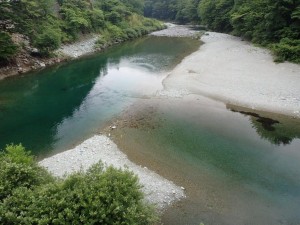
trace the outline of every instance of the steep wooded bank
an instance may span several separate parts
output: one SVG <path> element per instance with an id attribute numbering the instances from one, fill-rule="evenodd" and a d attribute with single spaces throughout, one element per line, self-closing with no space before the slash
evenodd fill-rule
<path id="1" fill-rule="evenodd" d="M 185 1 L 181 0 L 146 0 L 144 12 L 145 16 L 168 20 L 174 20 L 180 23 L 187 23 L 191 22 L 206 25 L 209 29 L 220 32 L 230 33 L 234 35 L 240 36 L 245 39 L 269 48 L 273 51 L 276 56 L 275 61 L 283 61 L 287 60 L 293 62 L 300 63 L 300 0 L 280 0 L 276 1 L 268 0 L 256 0 L 252 1 L 244 0 L 189 0 Z"/>
<path id="2" fill-rule="evenodd" d="M 16 55 L 24 49 L 32 55 L 42 57 L 49 56 L 55 50 L 59 48 L 62 43 L 71 43 L 83 36 L 91 33 L 95 33 L 99 34 L 98 47 L 104 46 L 141 36 L 155 30 L 160 29 L 164 26 L 159 22 L 155 20 L 142 17 L 144 4 L 142 0 L 109 0 L 105 1 L 97 0 L 5 0 L 0 2 L 0 62 L 2 65 L 12 61 Z"/>

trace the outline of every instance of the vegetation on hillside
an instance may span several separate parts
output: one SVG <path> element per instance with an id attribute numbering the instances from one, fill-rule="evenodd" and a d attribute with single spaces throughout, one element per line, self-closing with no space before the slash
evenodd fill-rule
<path id="1" fill-rule="evenodd" d="M 38 48 L 40 55 L 48 55 L 63 43 L 74 41 L 82 35 L 90 33 L 101 33 L 98 43 L 98 47 L 104 47 L 113 43 L 138 37 L 153 30 L 162 28 L 162 24 L 155 20 L 143 17 L 143 12 L 146 17 L 176 21 L 180 23 L 192 23 L 205 25 L 209 29 L 216 31 L 230 33 L 271 49 L 277 57 L 277 61 L 289 60 L 298 63 L 300 62 L 300 2 L 296 0 L 256 0 L 250 1 L 244 0 L 126 0 L 13 0 L 0 2 L 0 62 L 11 59 L 22 47 L 15 44 L 11 39 L 11 33 L 18 33 L 26 35 L 33 47 Z"/>
<path id="2" fill-rule="evenodd" d="M 168 20 L 174 20 L 180 23 L 194 23 L 206 25 L 208 29 L 220 32 L 230 33 L 244 38 L 245 39 L 269 48 L 275 53 L 277 61 L 283 61 L 287 60 L 293 62 L 300 63 L 300 0 L 254 0 L 250 1 L 246 0 L 189 0 L 185 1 L 181 0 L 145 0 L 145 15 L 156 18 Z"/>
<path id="3" fill-rule="evenodd" d="M 145 203 L 138 182 L 138 178 L 128 171 L 124 171 L 110 167 L 104 170 L 101 163 L 96 164 L 86 172 L 80 172 L 72 175 L 63 180 L 54 177 L 47 172 L 44 168 L 40 167 L 32 156 L 26 151 L 22 145 L 9 145 L 4 152 L 0 153 L 0 224 L 55 224 L 59 225 L 72 224 L 112 224 L 143 225 L 152 224 L 158 220 L 152 207 Z"/>
<path id="4" fill-rule="evenodd" d="M 199 16 L 197 11 L 198 5 L 200 0 L 162 0 L 164 1 L 158 0 L 145 0 L 144 16 L 151 17 L 164 20 L 170 20 L 174 21 L 174 20 L 180 23 L 199 22 Z"/>
<path id="5" fill-rule="evenodd" d="M 109 42 L 121 41 L 137 37 L 163 27 L 161 23 L 155 20 L 142 17 L 144 5 L 142 0 L 108 0 L 104 1 L 100 0 L 20 0 L 13 0 L 11 1 L 0 1 L 0 42 L 1 46 L 0 55 L 0 61 L 11 59 L 21 46 L 16 46 L 11 40 L 11 34 L 15 33 L 22 34 L 29 38 L 31 45 L 39 50 L 40 55 L 48 55 L 63 43 L 71 42 L 86 34 L 95 33 L 102 35 L 102 41 Z"/>

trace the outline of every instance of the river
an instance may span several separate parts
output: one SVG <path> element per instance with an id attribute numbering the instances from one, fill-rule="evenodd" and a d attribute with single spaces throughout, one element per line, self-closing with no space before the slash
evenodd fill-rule
<path id="1" fill-rule="evenodd" d="M 271 113 L 257 112 L 216 101 L 199 95 L 189 94 L 182 90 L 164 91 L 163 81 L 168 76 L 168 72 L 186 56 L 199 48 L 199 41 L 186 38 L 154 37 L 147 37 L 109 49 L 103 53 L 84 58 L 36 73 L 28 74 L 22 77 L 7 79 L 0 82 L 0 145 L 2 149 L 8 143 L 22 143 L 40 158 L 51 155 L 76 145 L 96 133 L 105 131 L 129 157 L 133 161 L 149 168 L 163 176 L 186 188 L 187 198 L 167 210 L 162 217 L 164 224 L 234 224 L 291 224 L 298 225 L 300 221 L 300 120 Z M 117 125 L 117 129 L 108 129 L 111 124 Z"/>
<path id="2" fill-rule="evenodd" d="M 11 143 L 21 143 L 39 157 L 48 156 L 78 144 L 94 133 L 108 121 L 137 99 L 152 95 L 162 88 L 162 80 L 165 76 L 164 72 L 172 68 L 184 58 L 199 47 L 199 42 L 195 40 L 174 38 L 170 39 L 163 37 L 147 37 L 111 48 L 103 53 L 84 58 L 38 72 L 4 80 L 0 82 L 0 149 Z"/>

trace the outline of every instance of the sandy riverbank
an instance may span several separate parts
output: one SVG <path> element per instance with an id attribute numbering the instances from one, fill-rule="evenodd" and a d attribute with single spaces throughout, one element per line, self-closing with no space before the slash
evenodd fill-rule
<path id="1" fill-rule="evenodd" d="M 300 65 L 289 63 L 285 63 L 277 64 L 273 62 L 272 56 L 268 50 L 256 47 L 251 44 L 231 35 L 209 32 L 200 39 L 206 44 L 201 46 L 199 50 L 186 58 L 174 69 L 164 81 L 165 90 L 176 90 L 181 89 L 196 94 L 200 94 L 224 101 L 226 103 L 237 105 L 253 109 L 289 115 L 300 118 Z"/>
<path id="2" fill-rule="evenodd" d="M 115 144 L 108 137 L 97 135 L 87 140 L 73 149 L 64 152 L 43 160 L 38 163 L 48 169 L 53 175 L 61 177 L 67 174 L 78 171 L 81 169 L 85 170 L 100 160 L 107 166 L 111 165 L 116 168 L 128 169 L 139 177 L 140 182 L 143 186 L 142 190 L 145 194 L 147 201 L 156 205 L 157 209 L 160 211 L 173 203 L 185 197 L 184 188 L 177 186 L 172 182 L 167 180 L 145 167 L 138 166 L 129 160 L 125 154 L 121 152 Z"/>

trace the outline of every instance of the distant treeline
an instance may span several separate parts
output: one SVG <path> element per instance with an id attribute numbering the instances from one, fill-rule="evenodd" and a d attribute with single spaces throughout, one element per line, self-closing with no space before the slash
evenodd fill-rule
<path id="1" fill-rule="evenodd" d="M 269 48 L 277 55 L 276 61 L 282 61 L 287 60 L 300 63 L 300 0 L 207 0 L 145 0 L 145 7 L 144 12 L 145 16 L 166 20 L 173 20 L 179 23 L 193 23 L 206 25 L 208 29 L 221 32 L 231 33 L 235 35 L 243 37 L 245 39 Z"/>
<path id="2" fill-rule="evenodd" d="M 142 14 L 147 17 L 175 21 L 179 23 L 193 23 L 205 25 L 208 29 L 216 31 L 230 33 L 272 49 L 276 56 L 276 60 L 281 61 L 287 60 L 300 63 L 300 0 L 187 0 L 0 0 L 0 62 L 11 59 L 22 46 L 15 45 L 11 38 L 11 33 L 20 33 L 27 36 L 32 46 L 38 48 L 41 54 L 47 55 L 64 43 L 74 41 L 83 34 L 92 33 L 102 34 L 98 44 L 104 44 L 118 40 L 125 40 L 140 36 L 156 29 L 161 28 L 161 24 L 157 21 L 144 18 Z"/>
<path id="3" fill-rule="evenodd" d="M 71 42 L 79 38 L 82 34 L 97 33 L 101 34 L 100 44 L 138 37 L 151 31 L 162 28 L 162 24 L 155 20 L 143 17 L 144 4 L 142 0 L 0 0 L 0 62 L 11 59 L 23 46 L 18 46 L 12 41 L 11 37 L 13 33 L 23 34 L 28 38 L 31 45 L 39 50 L 42 55 L 47 55 L 57 48 L 63 43 Z"/>

